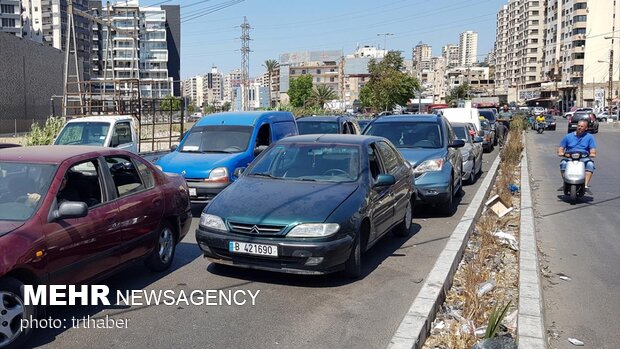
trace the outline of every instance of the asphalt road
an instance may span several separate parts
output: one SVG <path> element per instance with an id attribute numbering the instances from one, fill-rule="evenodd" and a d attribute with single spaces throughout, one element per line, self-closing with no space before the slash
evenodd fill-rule
<path id="1" fill-rule="evenodd" d="M 542 265 L 549 269 L 549 277 L 543 277 L 543 289 L 545 325 L 550 342 L 550 348 L 574 348 L 567 338 L 575 338 L 584 342 L 586 348 L 619 348 L 618 315 L 620 311 L 620 219 L 620 163 L 618 153 L 620 146 L 620 128 L 601 123 L 600 132 L 594 135 L 598 144 L 598 156 L 595 161 L 597 168 L 591 183 L 592 196 L 587 194 L 580 203 L 573 205 L 563 201 L 563 193 L 557 190 L 562 184 L 559 171 L 559 159 L 555 154 L 561 138 L 566 134 L 567 122 L 560 118 L 557 131 L 545 132 L 541 135 L 529 131 L 526 137 L 527 141 L 530 175 L 533 180 L 537 237 L 543 258 Z M 564 274 L 572 279 L 566 282 L 558 277 Z"/>
<path id="2" fill-rule="evenodd" d="M 426 209 L 418 209 L 414 217 L 414 236 L 399 238 L 389 235 L 364 255 L 364 277 L 353 282 L 338 275 L 312 277 L 253 271 L 209 264 L 202 256 L 195 242 L 194 233 L 199 218 L 194 218 L 190 232 L 178 248 L 172 270 L 164 274 L 152 274 L 139 264 L 99 283 L 108 284 L 112 290 L 184 290 L 188 293 L 194 290 L 250 290 L 254 293 L 260 290 L 255 305 L 149 306 L 131 306 L 114 305 L 105 307 L 65 306 L 50 307 L 46 316 L 55 319 L 67 319 L 63 326 L 68 328 L 38 330 L 29 345 L 51 348 L 212 348 L 335 347 L 358 348 L 385 348 L 422 285 L 423 281 L 482 181 L 479 179 L 474 185 L 466 186 L 457 211 L 453 217 L 443 218 Z M 105 318 L 106 315 L 119 319 L 128 319 L 127 328 L 115 329 L 73 328 L 71 319 L 84 317 Z M 498 153 L 485 154 L 483 169 L 487 170 Z M 201 208 L 196 206 L 195 217 L 199 216 Z"/>

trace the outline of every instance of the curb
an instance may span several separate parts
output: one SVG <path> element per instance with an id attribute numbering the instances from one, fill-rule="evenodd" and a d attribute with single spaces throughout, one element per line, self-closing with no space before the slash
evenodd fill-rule
<path id="1" fill-rule="evenodd" d="M 521 163 L 521 191 L 519 259 L 519 302 L 517 324 L 518 348 L 523 349 L 546 349 L 546 344 L 543 324 L 541 288 L 535 232 L 535 225 L 531 190 L 529 177 L 525 135 L 523 139 L 524 148 Z"/>
<path id="2" fill-rule="evenodd" d="M 427 337 L 439 306 L 443 303 L 445 296 L 452 284 L 453 278 L 460 262 L 468 240 L 475 225 L 475 220 L 482 211 L 484 200 L 488 195 L 497 174 L 500 158 L 499 153 L 489 170 L 490 175 L 486 176 L 460 221 L 452 233 L 445 247 L 438 257 L 419 293 L 413 301 L 410 307 L 390 341 L 388 348 L 392 349 L 411 348 L 418 349 L 422 346 Z"/>

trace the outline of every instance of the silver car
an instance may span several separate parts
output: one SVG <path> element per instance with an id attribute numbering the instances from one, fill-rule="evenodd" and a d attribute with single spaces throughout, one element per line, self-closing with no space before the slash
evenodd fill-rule
<path id="1" fill-rule="evenodd" d="M 482 161 L 483 151 L 482 144 L 483 140 L 482 137 L 476 136 L 476 132 L 473 124 L 457 123 L 452 123 L 452 126 L 456 134 L 457 138 L 461 139 L 465 141 L 465 146 L 460 149 L 462 157 L 462 163 L 463 179 L 469 184 L 473 184 L 476 180 L 478 176 L 482 171 Z"/>

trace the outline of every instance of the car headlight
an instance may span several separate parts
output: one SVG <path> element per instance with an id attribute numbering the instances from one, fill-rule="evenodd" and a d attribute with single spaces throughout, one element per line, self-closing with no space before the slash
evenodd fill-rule
<path id="1" fill-rule="evenodd" d="M 308 224 L 302 224 L 298 225 L 291 230 L 287 235 L 287 237 L 326 237 L 335 234 L 339 229 L 339 224 L 331 223 L 324 224 L 318 223 L 310 223 Z"/>
<path id="2" fill-rule="evenodd" d="M 463 152 L 462 154 L 462 158 L 465 162 L 466 161 L 470 159 L 470 152 Z"/>
<path id="3" fill-rule="evenodd" d="M 209 173 L 209 178 L 204 181 L 213 182 L 228 182 L 229 180 L 228 175 L 228 171 L 226 167 L 217 167 L 219 168 L 215 168 Z"/>
<path id="4" fill-rule="evenodd" d="M 444 163 L 443 159 L 430 159 L 432 160 L 427 160 L 423 162 L 414 169 L 414 173 L 417 174 L 421 174 L 426 172 L 430 172 L 441 171 Z"/>
<path id="5" fill-rule="evenodd" d="M 222 231 L 226 231 L 228 230 L 223 220 L 218 216 L 213 215 L 204 213 L 202 213 L 200 219 L 200 225 L 209 228 Z"/>

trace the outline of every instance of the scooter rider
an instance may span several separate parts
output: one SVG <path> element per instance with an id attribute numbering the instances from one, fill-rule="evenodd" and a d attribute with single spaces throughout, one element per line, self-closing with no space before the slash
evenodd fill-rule
<path id="1" fill-rule="evenodd" d="M 541 125 L 545 122 L 545 118 L 543 114 L 541 114 L 536 117 L 536 128 L 537 130 L 539 126 L 543 126 Z"/>
<path id="2" fill-rule="evenodd" d="M 561 156 L 566 157 L 572 153 L 581 153 L 589 156 L 579 160 L 585 163 L 585 188 L 589 190 L 589 184 L 595 169 L 595 165 L 591 158 L 596 157 L 596 142 L 593 136 L 587 132 L 588 124 L 588 120 L 579 120 L 576 131 L 567 134 L 561 141 L 558 150 L 558 155 Z M 560 164 L 562 179 L 564 174 L 568 160 L 569 159 L 563 158 Z"/>

